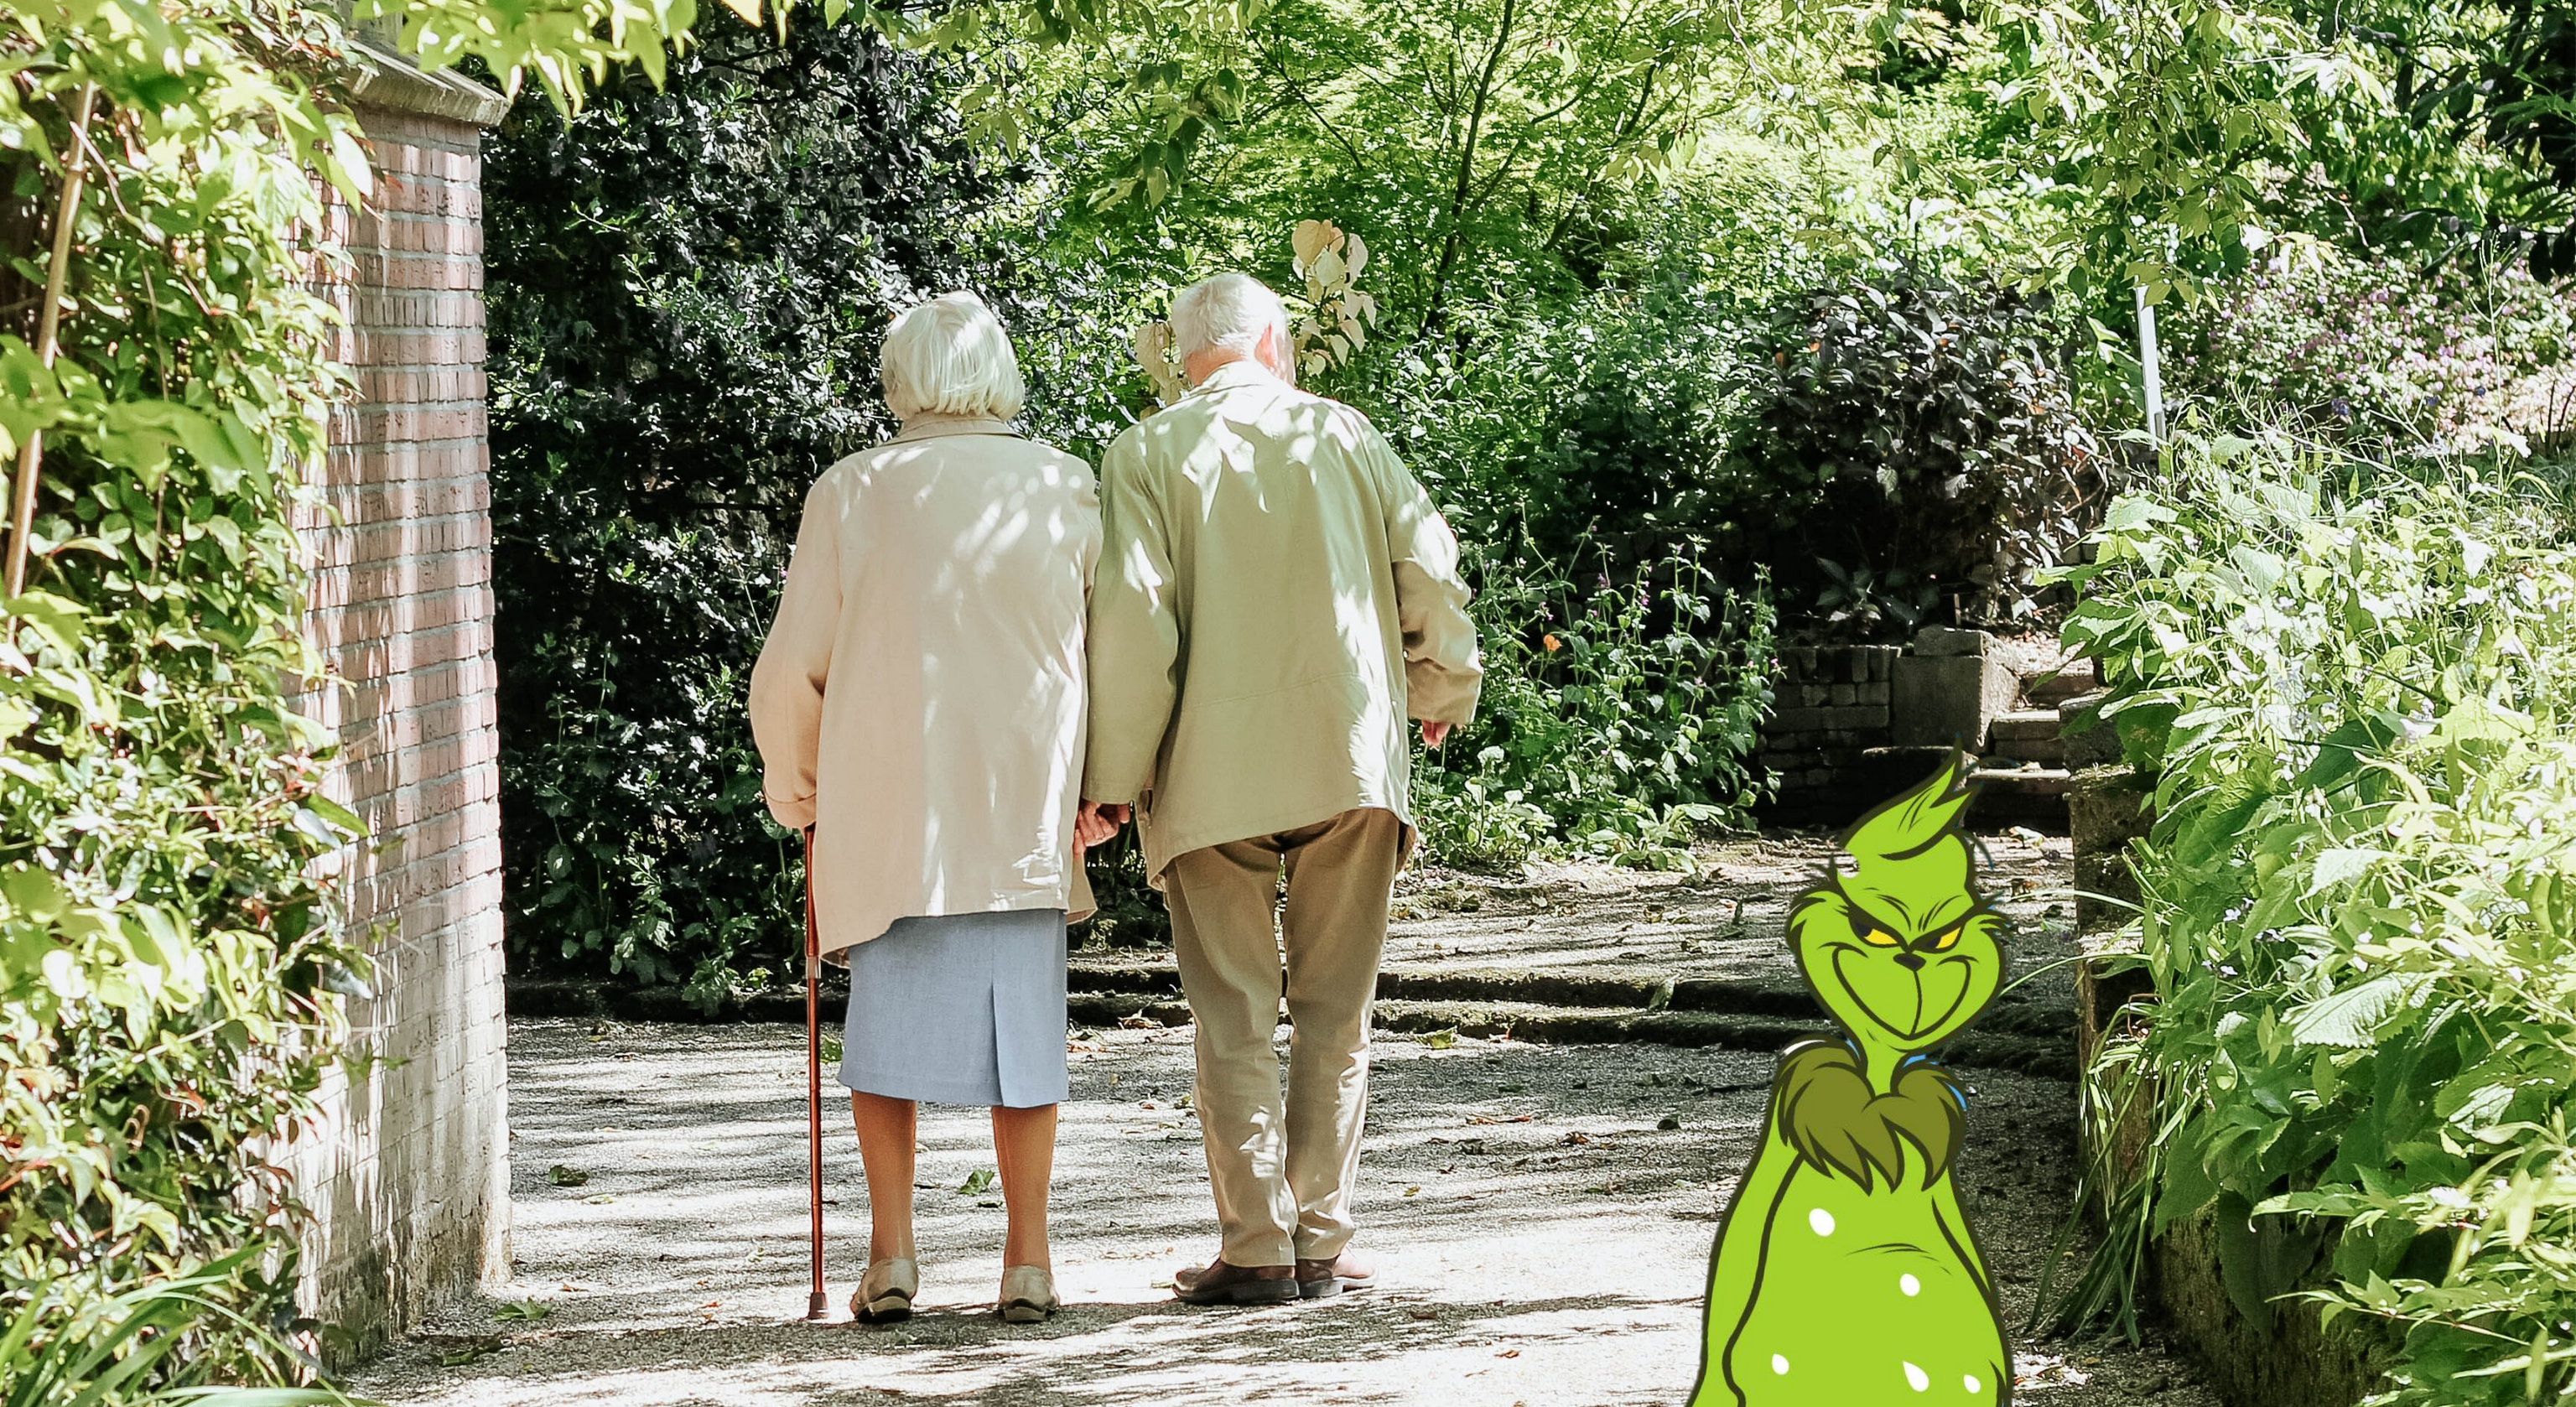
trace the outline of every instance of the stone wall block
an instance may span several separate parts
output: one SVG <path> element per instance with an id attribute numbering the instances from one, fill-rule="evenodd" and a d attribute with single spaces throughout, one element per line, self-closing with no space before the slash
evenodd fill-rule
<path id="1" fill-rule="evenodd" d="M 1975 753 L 1986 749 L 1991 720 L 2010 709 L 2018 693 L 2018 680 L 2001 660 L 1981 654 L 1924 655 L 1917 653 L 1895 660 L 1888 714 L 1893 743 L 1899 747 L 1962 746 Z M 1952 632 L 1981 636 L 1983 632 Z"/>

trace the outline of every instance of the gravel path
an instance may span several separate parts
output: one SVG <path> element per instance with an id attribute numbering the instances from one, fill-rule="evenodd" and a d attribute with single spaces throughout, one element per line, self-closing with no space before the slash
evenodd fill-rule
<path id="1" fill-rule="evenodd" d="M 1706 1261 L 1721 1204 L 1757 1133 L 1771 1057 L 1718 1050 L 1382 1040 L 1360 1197 L 1364 1244 L 1380 1258 L 1382 1289 L 1275 1310 L 1189 1309 L 1169 1300 L 1169 1273 L 1212 1252 L 1216 1234 L 1194 1122 L 1177 1104 L 1190 1086 L 1187 1030 L 1112 1030 L 1078 1043 L 1057 1177 L 1055 1261 L 1067 1311 L 1047 1326 L 1008 1330 L 986 1313 L 999 1272 L 999 1196 L 955 1191 L 991 1162 L 982 1111 L 924 1107 L 918 1226 L 925 1268 L 923 1315 L 895 1329 L 804 1326 L 803 1077 L 794 1027 L 648 1026 L 547 1019 L 516 1024 L 511 1057 L 517 1283 L 451 1312 L 359 1376 L 352 1388 L 388 1403 L 752 1407 L 795 1404 L 1408 1403 L 1487 1407 L 1680 1403 L 1695 1373 Z M 2071 1184 L 2071 1088 L 2055 1080 L 1977 1070 L 1962 1181 L 2017 1323 Z M 2017 1401 L 2045 1407 L 2218 1407 L 2189 1371 L 2153 1348 L 2022 1344 Z M 843 1116 L 831 1122 L 830 1284 L 844 1301 L 864 1266 L 864 1218 L 854 1139 Z"/>

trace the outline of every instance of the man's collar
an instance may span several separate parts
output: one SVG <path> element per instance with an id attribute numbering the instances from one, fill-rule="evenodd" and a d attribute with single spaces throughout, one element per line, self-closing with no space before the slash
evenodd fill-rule
<path id="1" fill-rule="evenodd" d="M 1193 388 L 1191 394 L 1237 389 L 1253 386 L 1284 387 L 1285 383 L 1249 358 L 1224 362 Z"/>
<path id="2" fill-rule="evenodd" d="M 1011 435 L 1015 434 L 1004 421 L 985 417 L 924 413 L 905 421 L 899 432 L 893 437 L 894 441 L 913 441 L 939 437 L 963 435 Z"/>

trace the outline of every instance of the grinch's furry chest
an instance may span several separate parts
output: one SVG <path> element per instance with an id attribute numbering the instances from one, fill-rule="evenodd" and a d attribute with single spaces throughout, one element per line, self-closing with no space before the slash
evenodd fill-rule
<path id="1" fill-rule="evenodd" d="M 1976 1252 L 1963 1227 L 1954 1224 L 1946 1177 L 1929 1188 L 1880 1182 L 1874 1191 L 1801 1162 L 1759 1220 L 1760 1268 L 1753 1295 L 1725 1350 L 1726 1378 L 1748 1407 L 1843 1407 L 1847 1404 L 1995 1404 L 2008 1392 L 2008 1358 Z"/>

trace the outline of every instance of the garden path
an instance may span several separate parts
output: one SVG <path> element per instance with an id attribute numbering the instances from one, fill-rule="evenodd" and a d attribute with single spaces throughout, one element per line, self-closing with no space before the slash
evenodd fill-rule
<path id="1" fill-rule="evenodd" d="M 971 1188 L 992 1160 L 980 1111 L 924 1109 L 919 1200 L 925 1313 L 898 1329 L 805 1326 L 802 1067 L 794 1027 L 531 1020 L 514 1025 L 512 1053 L 517 1283 L 452 1312 L 361 1375 L 355 1389 L 403 1407 L 989 1404 L 1419 1403 L 1463 1407 L 1602 1407 L 1681 1402 L 1696 1369 L 1706 1258 L 1721 1204 L 1758 1132 L 1771 1058 L 1763 1052 L 1386 1037 L 1380 1043 L 1360 1216 L 1386 1285 L 1370 1293 L 1270 1310 L 1192 1310 L 1169 1300 L 1169 1274 L 1213 1250 L 1214 1227 L 1194 1122 L 1178 1102 L 1191 1084 L 1187 1028 L 1109 1029 L 1077 1040 L 1057 1178 L 1056 1259 L 1066 1312 L 1042 1328 L 1005 1329 L 988 1314 L 1003 1221 L 997 1191 Z M 1794 839 L 1711 861 L 1715 887 L 1599 872 L 1557 874 L 1548 925 L 1418 901 L 1462 881 L 1430 875 L 1416 883 L 1390 961 L 1625 966 L 1648 961 L 1714 976 L 1777 960 L 1777 913 L 1821 844 Z M 2071 1088 L 2060 1079 L 1977 1069 L 1962 1180 L 2012 1315 L 2024 1315 L 2074 1176 Z M 2192 1373 L 2158 1348 L 2023 1342 L 2016 1400 L 2037 1407 L 2216 1407 Z M 833 1121 L 827 1237 L 835 1298 L 846 1298 L 864 1264 L 864 1210 L 847 1122 Z M 1998 890 L 2035 920 L 2062 897 L 2012 879 L 2062 869 L 2062 841 L 1996 840 Z M 1711 938 L 1690 915 L 1739 896 L 1767 941 Z M 2026 966 L 2066 939 L 2041 921 L 2016 958 Z"/>

